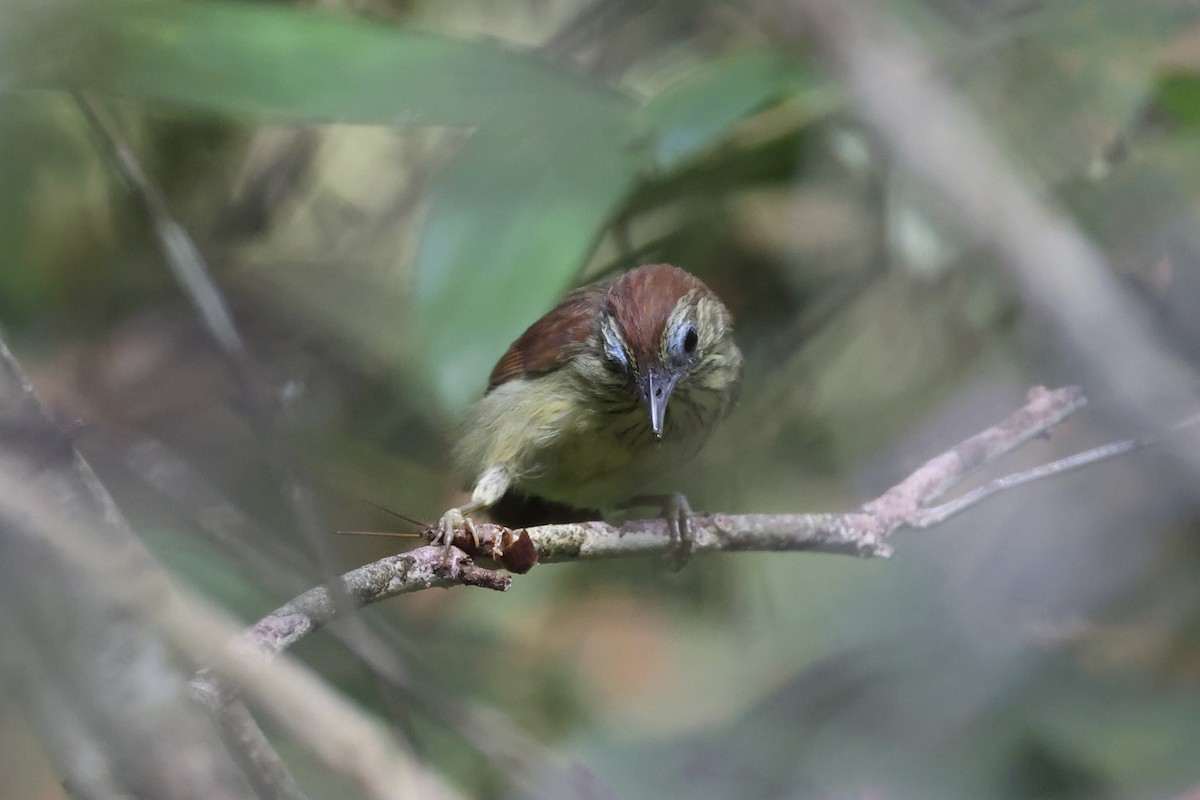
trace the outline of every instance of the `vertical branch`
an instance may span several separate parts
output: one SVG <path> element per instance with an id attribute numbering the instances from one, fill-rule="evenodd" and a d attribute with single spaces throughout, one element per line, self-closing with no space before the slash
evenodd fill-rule
<path id="1" fill-rule="evenodd" d="M 0 431 L 6 444 L 0 451 L 0 613 L 13 616 L 64 679 L 38 673 L 34 680 L 51 680 L 73 708 L 83 713 L 111 760 L 121 788 L 131 795 L 176 800 L 243 798 L 251 791 L 202 708 L 191 700 L 176 656 L 179 652 L 194 663 L 209 661 L 233 686 L 258 703 L 292 735 L 333 768 L 359 784 L 364 795 L 381 800 L 455 798 L 457 794 L 394 742 L 388 731 L 305 668 L 287 658 L 269 659 L 237 637 L 238 627 L 201 598 L 177 588 L 142 546 L 86 463 L 50 421 L 27 380 L 0 341 Z"/>
<path id="2" fill-rule="evenodd" d="M 28 647 L 31 670 L 6 658 L 6 683 L 41 728 L 63 773 L 91 785 L 77 790 L 99 796 L 118 788 L 125 794 L 176 800 L 246 797 L 247 786 L 208 719 L 188 698 L 185 678 L 166 638 L 147 628 L 123 604 L 113 601 L 103 576 L 65 549 L 37 519 L 39 508 L 53 509 L 69 525 L 87 525 L 90 547 L 101 550 L 107 560 L 121 563 L 132 577 L 123 590 L 134 593 L 146 590 L 148 603 L 160 570 L 122 518 L 104 488 L 41 406 L 29 381 L 0 341 L 0 481 L 10 488 L 0 496 L 0 610 L 6 631 L 18 633 L 5 647 Z"/>
<path id="3" fill-rule="evenodd" d="M 245 704 L 240 700 L 232 700 L 213 715 L 230 747 L 230 751 L 241 764 L 248 779 L 259 796 L 267 800 L 306 800 L 306 796 L 300 789 L 293 776 L 272 746 Z"/>
<path id="4" fill-rule="evenodd" d="M 326 532 L 321 526 L 311 493 L 295 472 L 290 455 L 273 414 L 253 361 L 238 330 L 228 305 L 199 250 L 186 230 L 173 216 L 160 190 L 144 171 L 138 159 L 120 133 L 115 121 L 101 104 L 83 93 L 75 93 L 78 106 L 104 146 L 115 168 L 142 203 L 171 273 L 229 363 L 250 411 L 270 468 L 275 472 L 283 499 L 310 550 L 316 556 L 324 577 L 337 593 L 335 577 L 339 571 Z"/>
<path id="5" fill-rule="evenodd" d="M 997 148 L 968 104 L 937 76 L 937 66 L 903 30 L 865 0 L 789 0 L 783 5 L 790 21 L 799 21 L 849 92 L 860 113 L 886 146 L 913 172 L 942 195 L 967 231 L 1001 256 L 1029 304 L 1057 329 L 1050 342 L 1063 347 L 1103 384 L 1139 427 L 1147 422 L 1163 430 L 1190 412 L 1195 402 L 1194 387 L 1171 360 L 1142 309 L 1119 287 L 1101 252 L 1047 196 L 1044 189 L 1025 176 Z M 1200 475 L 1200 451 L 1175 445 L 1169 451 L 1195 476 Z"/>
<path id="6" fill-rule="evenodd" d="M 76 93 L 77 104 L 100 139 L 116 169 L 142 203 L 171 272 L 229 362 L 247 404 L 270 468 L 274 473 L 284 503 L 289 509 L 302 538 L 315 556 L 333 602 L 348 609 L 355 608 L 336 576 L 340 573 L 326 527 L 321 524 L 312 494 L 295 470 L 293 460 L 261 383 L 255 365 L 238 331 L 231 312 L 206 263 L 186 229 L 174 218 L 158 186 L 150 179 L 104 106 L 85 94 Z M 344 629 L 338 633 L 365 663 L 377 667 L 382 664 L 392 674 L 403 670 L 393 651 L 355 615 L 344 615 Z"/>

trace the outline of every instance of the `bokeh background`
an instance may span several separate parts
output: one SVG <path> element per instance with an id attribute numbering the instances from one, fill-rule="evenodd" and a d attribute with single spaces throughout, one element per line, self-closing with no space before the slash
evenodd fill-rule
<path id="1" fill-rule="evenodd" d="M 1094 387 L 1054 336 L 1053 309 L 1030 307 L 996 256 L 962 232 L 945 200 L 913 177 L 866 126 L 785 4 L 744 1 L 519 0 L 453 3 L 390 1 L 10 3 L 0 16 L 0 333 L 149 548 L 176 578 L 250 623 L 321 578 L 323 568 L 279 482 L 279 457 L 313 494 L 315 519 L 340 570 L 409 546 L 408 541 L 334 537 L 335 529 L 405 529 L 374 504 L 429 521 L 463 496 L 448 456 L 457 422 L 508 343 L 570 287 L 644 263 L 669 260 L 701 276 L 731 307 L 748 366 L 740 406 L 677 484 L 697 509 L 741 512 L 848 511 L 904 477 L 916 465 L 1019 408 L 1029 386 L 1084 382 L 1090 409 L 1007 459 L 992 476 L 1145 430 Z M 507 771 L 422 707 L 454 702 L 493 711 L 569 766 L 579 798 L 1186 798 L 1200 796 L 1200 566 L 1195 479 L 1166 453 L 1148 451 L 999 496 L 934 531 L 898 533 L 892 561 L 763 552 L 697 558 L 678 574 L 654 559 L 538 566 L 503 595 L 472 589 L 424 592 L 363 610 L 364 620 L 411 676 L 407 688 L 392 687 L 341 638 L 316 633 L 296 651 L 327 680 L 390 726 L 467 797 L 558 796 Z M 1115 0 L 888 0 L 875 8 L 914 37 L 1019 171 L 1074 220 L 1104 253 L 1130 307 L 1149 316 L 1178 373 L 1191 381 L 1200 347 L 1200 16 L 1192 3 Z M 262 409 L 187 299 L 161 250 L 141 199 L 121 178 L 72 88 L 100 106 L 206 260 L 245 340 Z M 5 798 L 65 798 L 56 766 L 14 703 L 2 705 L 0 780 Z M 311 798 L 358 797 L 362 792 L 278 730 L 267 731 Z"/>

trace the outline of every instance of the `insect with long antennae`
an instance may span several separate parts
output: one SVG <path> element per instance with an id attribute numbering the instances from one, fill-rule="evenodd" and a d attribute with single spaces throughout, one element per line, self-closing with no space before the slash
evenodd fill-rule
<path id="1" fill-rule="evenodd" d="M 397 538 L 420 538 L 424 536 L 424 531 L 430 528 L 429 524 L 405 515 L 367 499 L 362 500 L 378 509 L 420 528 L 421 532 L 364 531 L 352 531 L 342 530 L 334 531 L 338 535 L 371 536 Z"/>

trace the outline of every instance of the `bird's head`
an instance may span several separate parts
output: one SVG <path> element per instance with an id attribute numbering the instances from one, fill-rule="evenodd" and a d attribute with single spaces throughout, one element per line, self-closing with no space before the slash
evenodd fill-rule
<path id="1" fill-rule="evenodd" d="M 618 278 L 609 289 L 599 314 L 599 341 L 607 370 L 623 379 L 626 389 L 634 392 L 646 410 L 652 432 L 661 440 L 666 426 L 668 404 L 674 394 L 691 406 L 703 409 L 719 406 L 723 412 L 731 403 L 741 379 L 742 357 L 733 340 L 731 316 L 719 298 L 701 280 L 681 269 L 664 263 L 639 267 Z"/>

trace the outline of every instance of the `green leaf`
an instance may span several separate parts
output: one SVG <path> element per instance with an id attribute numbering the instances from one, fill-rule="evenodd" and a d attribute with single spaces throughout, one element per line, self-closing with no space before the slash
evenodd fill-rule
<path id="1" fill-rule="evenodd" d="M 61 96 L 46 93 L 10 92 L 0 95 L 0 216 L 0 319 L 0 325 L 18 326 L 44 312 L 56 301 L 63 275 L 46 270 L 41 257 L 47 248 L 36 239 L 46 231 L 39 225 L 39 213 L 54 199 L 38 191 L 42 181 L 51 176 L 58 180 L 70 180 L 77 176 L 90 143 L 73 134 L 72 123 L 76 122 L 75 109 Z"/>
<path id="2" fill-rule="evenodd" d="M 1200 76 L 1187 73 L 1171 73 L 1158 80 L 1156 96 L 1156 104 L 1174 118 L 1178 123 L 1189 128 L 1200 126 Z"/>
<path id="3" fill-rule="evenodd" d="M 419 336 L 435 384 L 448 407 L 459 408 L 481 393 L 485 376 L 509 342 L 550 307 L 571 284 L 611 210 L 632 188 L 639 169 L 650 160 L 627 143 L 653 135 L 660 167 L 670 165 L 709 146 L 745 116 L 773 100 L 818 87 L 815 79 L 793 62 L 763 53 L 746 53 L 700 69 L 692 78 L 667 90 L 639 109 L 629 104 L 606 119 L 599 110 L 585 118 L 562 112 L 521 136 L 481 132 L 472 137 L 455 165 L 436 187 L 419 257 L 417 296 Z"/>
<path id="4" fill-rule="evenodd" d="M 415 34 L 315 13 L 248 4 L 114 0 L 79 5 L 71 16 L 45 28 L 47 47 L 57 55 L 24 72 L 27 84 L 68 85 L 220 112 L 319 120 L 475 128 L 454 165 L 434 185 L 418 263 L 416 330 L 444 399 L 459 407 L 479 391 L 500 343 L 508 341 L 554 302 L 583 262 L 607 214 L 630 187 L 639 163 L 630 119 L 637 107 L 630 98 L 530 54 L 507 50 L 495 43 L 458 41 Z"/>
<path id="5" fill-rule="evenodd" d="M 435 186 L 431 214 L 421 243 L 415 306 L 418 312 L 416 335 L 438 391 L 449 408 L 460 408 L 479 395 L 490 369 L 510 342 L 560 298 L 582 266 L 607 215 L 629 190 L 640 163 L 636 152 L 620 146 L 602 131 L 580 129 L 571 137 L 532 135 L 520 141 L 479 132 L 468 140 L 456 163 Z"/>
<path id="6" fill-rule="evenodd" d="M 802 95 L 807 103 L 823 108 L 832 103 L 835 93 L 808 68 L 797 62 L 772 53 L 749 51 L 703 65 L 687 77 L 649 100 L 637 113 L 636 121 L 640 130 L 654 138 L 656 159 L 662 167 L 670 167 L 710 147 L 736 124 L 752 113 L 779 99 Z"/>
<path id="7" fill-rule="evenodd" d="M 507 50 L 492 42 L 455 40 L 411 33 L 333 15 L 247 3 L 110 0 L 73 6 L 70 13 L 49 16 L 42 32 L 42 51 L 49 54 L 25 71 L 25 81 L 50 86 L 72 84 L 88 89 L 184 105 L 216 112 L 277 116 L 314 121 L 462 126 L 533 125 L 567 116 L 579 121 L 606 120 L 630 102 L 619 94 L 527 54 Z"/>
<path id="8" fill-rule="evenodd" d="M 531 54 L 512 51 L 488 41 L 451 41 L 324 14 L 256 4 L 112 0 L 74 5 L 70 14 L 52 14 L 39 37 L 45 56 L 21 72 L 25 84 L 82 88 L 223 113 L 362 123 L 450 126 L 475 129 L 454 165 L 434 184 L 419 254 L 414 330 L 443 399 L 454 409 L 478 394 L 491 363 L 523 328 L 550 307 L 575 276 L 613 207 L 628 193 L 647 157 L 633 145 L 641 133 L 655 137 L 660 165 L 669 165 L 709 146 L 745 116 L 770 101 L 816 85 L 796 63 L 764 53 L 746 53 L 713 64 L 639 108 L 629 97 Z"/>

